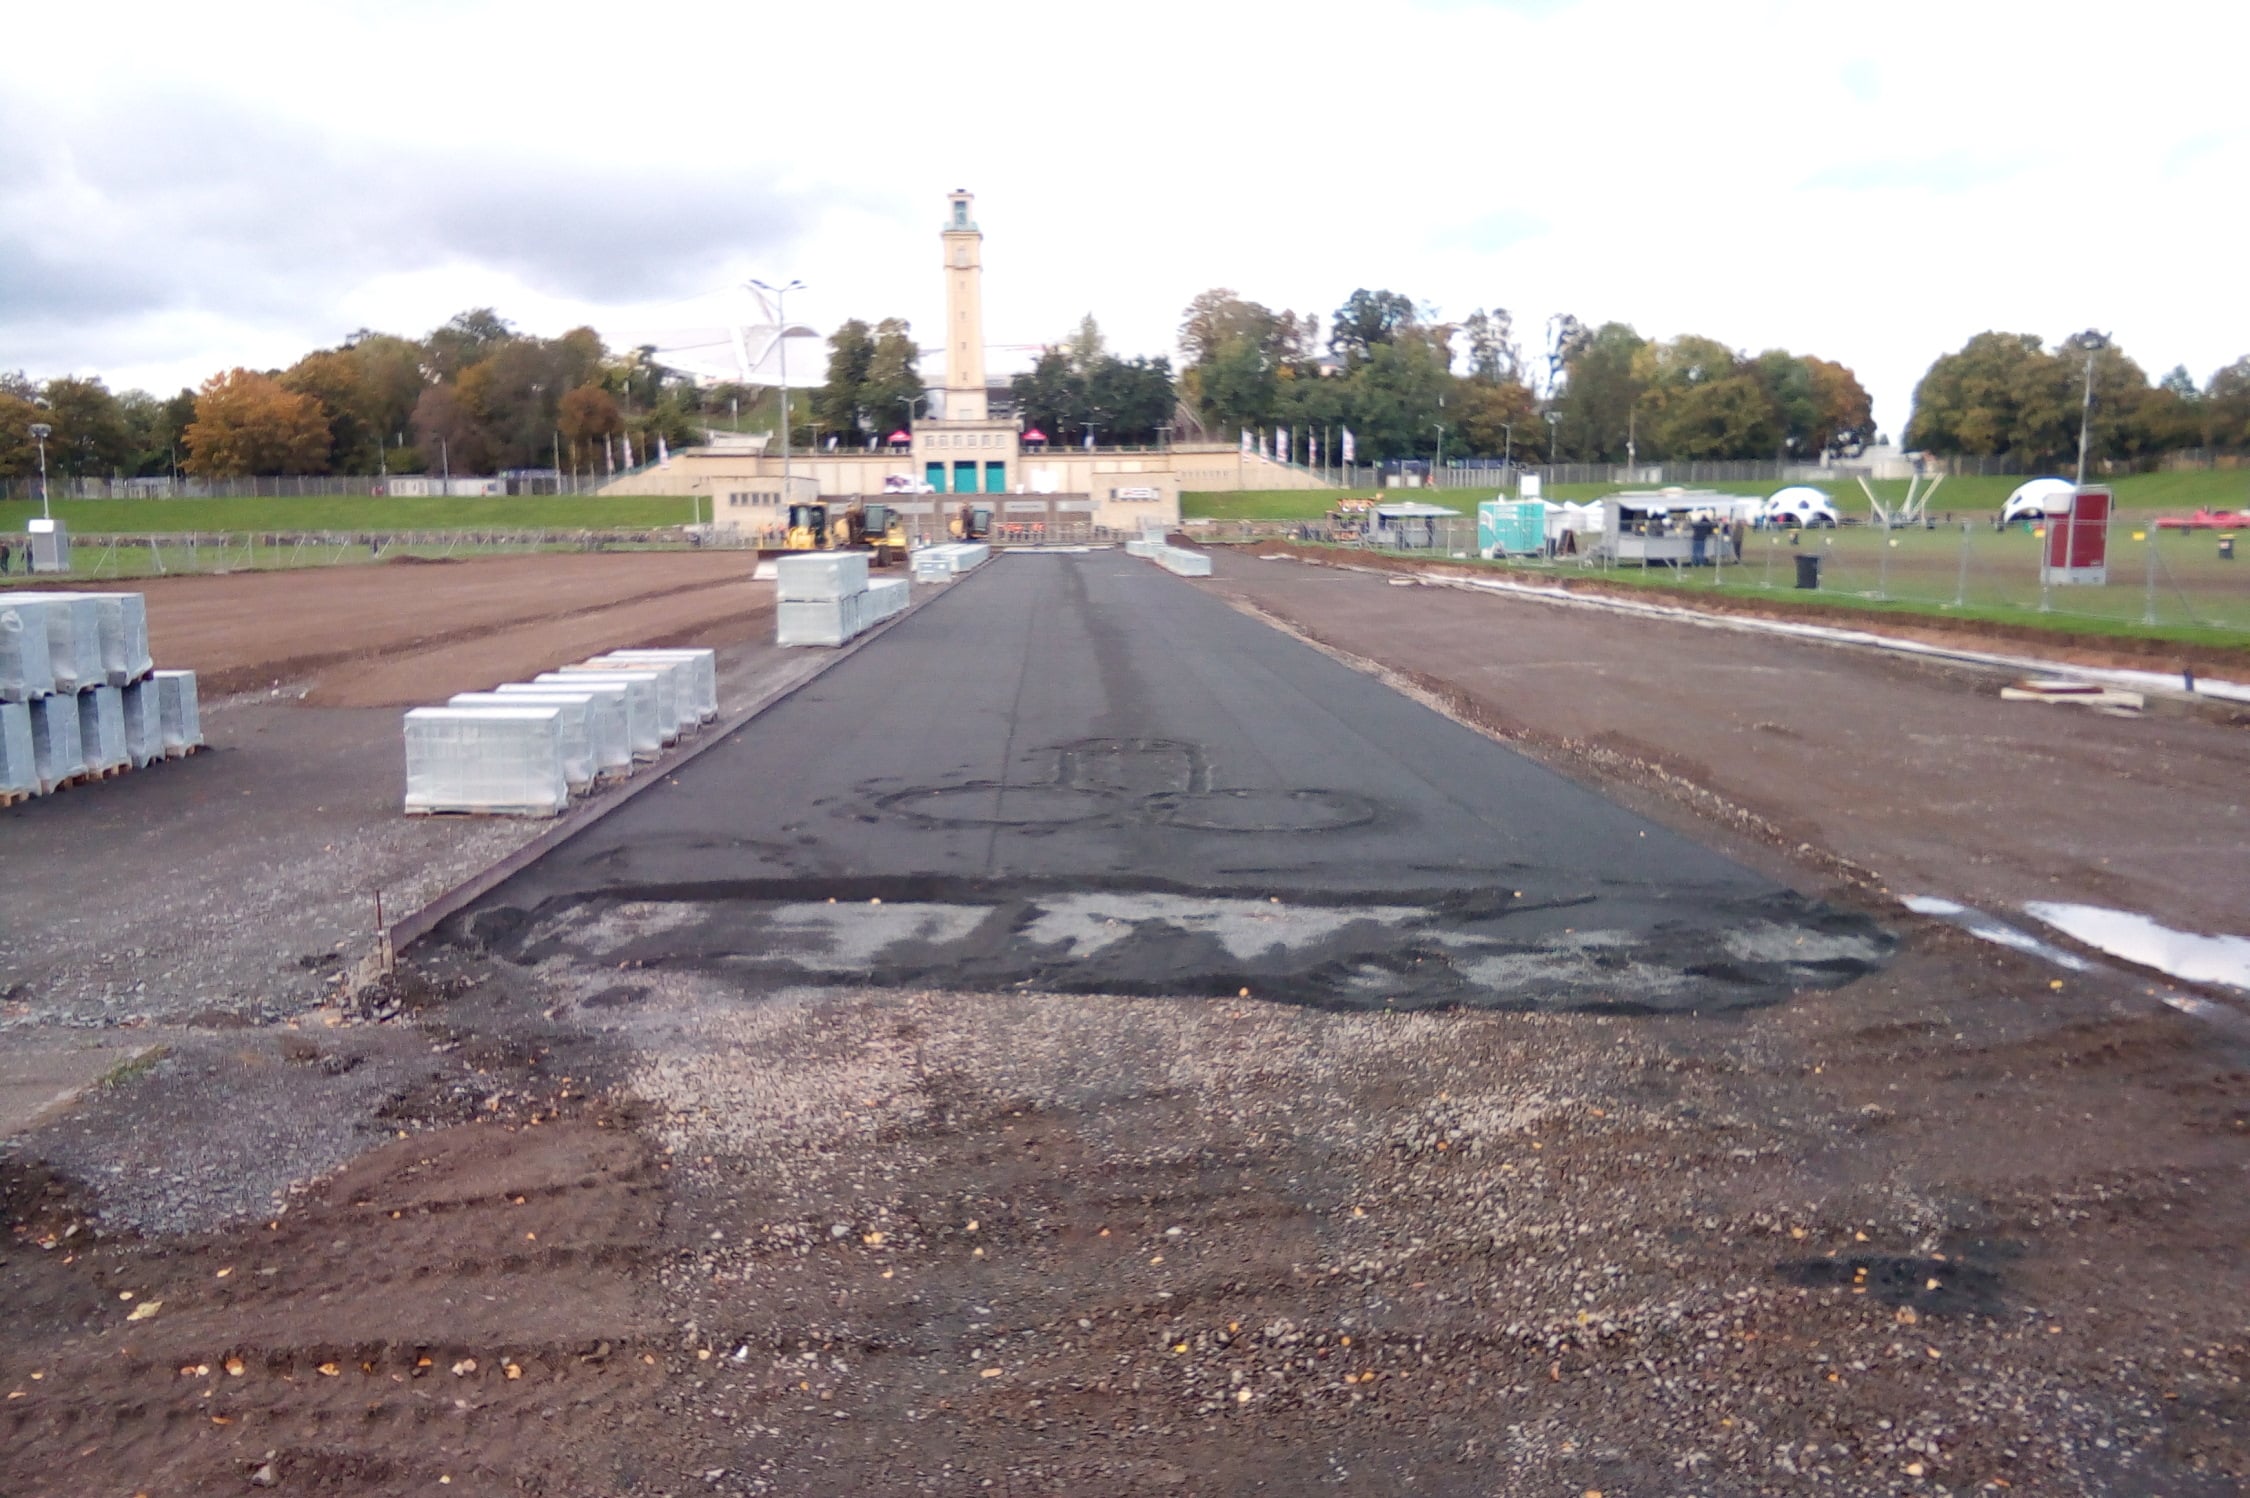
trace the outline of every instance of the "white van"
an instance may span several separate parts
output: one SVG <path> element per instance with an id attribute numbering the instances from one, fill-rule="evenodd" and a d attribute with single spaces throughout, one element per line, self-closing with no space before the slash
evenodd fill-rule
<path id="1" fill-rule="evenodd" d="M 1758 511 L 1756 523 L 1763 528 L 1807 528 L 1821 526 L 1833 528 L 1839 524 L 1839 517 L 1828 494 L 1812 487 L 1799 485 L 1782 489 L 1767 498 Z"/>

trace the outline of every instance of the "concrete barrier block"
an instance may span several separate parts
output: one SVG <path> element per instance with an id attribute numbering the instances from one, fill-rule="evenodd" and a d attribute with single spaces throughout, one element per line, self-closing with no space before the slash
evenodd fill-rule
<path id="1" fill-rule="evenodd" d="M 169 755 L 185 754 L 204 745 L 204 738 L 201 731 L 196 673 L 188 670 L 156 670 L 150 677 L 158 687 L 161 730 L 165 751 Z"/>
<path id="2" fill-rule="evenodd" d="M 526 707 L 418 708 L 405 714 L 406 785 L 405 808 L 409 814 L 461 813 L 552 817 L 566 806 L 569 793 L 563 765 L 561 709 L 555 706 Z"/>
<path id="3" fill-rule="evenodd" d="M 866 591 L 868 579 L 868 555 L 862 552 L 793 553 L 776 560 L 776 596 L 779 601 L 821 602 L 855 595 Z"/>

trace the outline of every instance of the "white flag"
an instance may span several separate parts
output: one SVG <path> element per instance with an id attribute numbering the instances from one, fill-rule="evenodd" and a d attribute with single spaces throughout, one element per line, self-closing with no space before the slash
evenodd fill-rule
<path id="1" fill-rule="evenodd" d="M 1286 463 L 1294 460 L 1294 435 L 1293 428 L 1281 428 L 1279 435 L 1278 447 L 1280 460 Z"/>
<path id="2" fill-rule="evenodd" d="M 605 459 L 608 476 L 614 478 L 616 470 L 616 458 L 614 434 L 605 434 Z"/>
<path id="3" fill-rule="evenodd" d="M 1245 427 L 1240 429 L 1240 449 L 1245 455 L 1254 451 L 1251 430 Z"/>
<path id="4" fill-rule="evenodd" d="M 1341 461 L 1348 466 L 1356 462 L 1355 439 L 1351 430 L 1347 427 L 1342 429 L 1341 452 Z"/>
<path id="5" fill-rule="evenodd" d="M 659 433 L 657 440 L 658 446 L 658 467 L 668 467 L 669 461 L 667 442 L 663 434 Z"/>
<path id="6" fill-rule="evenodd" d="M 629 470 L 635 466 L 635 454 L 631 435 L 628 431 L 623 438 L 627 470 Z"/>

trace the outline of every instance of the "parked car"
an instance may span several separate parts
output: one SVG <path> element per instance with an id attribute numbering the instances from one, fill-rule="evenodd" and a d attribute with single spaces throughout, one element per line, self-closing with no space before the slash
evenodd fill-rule
<path id="1" fill-rule="evenodd" d="M 2076 489 L 2072 482 L 2058 477 L 2044 477 L 2028 481 L 2011 492 L 2001 508 L 1999 523 L 2004 526 L 2023 520 L 2044 519 L 2049 512 L 2049 504 L 2053 501 L 2055 514 L 2067 512 Z"/>
<path id="2" fill-rule="evenodd" d="M 1832 501 L 1823 491 L 1807 486 L 1792 486 L 1778 491 L 1766 499 L 1757 514 L 1757 524 L 1765 528 L 1789 528 L 1836 527 L 1840 520 Z"/>

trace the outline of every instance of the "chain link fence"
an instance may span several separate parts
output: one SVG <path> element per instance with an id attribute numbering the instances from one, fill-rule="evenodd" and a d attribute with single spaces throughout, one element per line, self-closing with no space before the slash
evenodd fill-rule
<path id="1" fill-rule="evenodd" d="M 92 581 L 368 564 L 407 559 L 429 561 L 570 552 L 755 549 L 758 538 L 727 532 L 688 535 L 676 529 L 600 531 L 524 530 L 368 532 L 201 532 L 83 535 L 73 538 L 71 571 L 38 575 L 42 587 L 64 580 Z M 29 550 L 15 545 L 7 580 L 25 576 Z"/>
<path id="2" fill-rule="evenodd" d="M 1575 538 L 1582 549 L 1571 555 L 1512 558 L 1488 564 L 1511 575 L 1599 576 L 1615 581 L 1755 596 L 1772 595 L 1878 605 L 1999 622 L 2083 623 L 2093 632 L 2146 627 L 2208 631 L 2221 641 L 2250 642 L 2250 528 L 2165 529 L 2130 513 L 2114 518 L 2108 534 L 2106 582 L 2098 585 L 2047 582 L 2040 563 L 2046 541 L 2043 526 L 2019 524 L 1998 530 L 1989 519 L 1888 528 L 1864 522 L 1804 530 L 1747 530 L 1739 554 L 1724 530 L 1711 538 L 1703 565 L 1617 565 L 1603 555 L 1592 536 Z M 1334 545 L 1423 559 L 1478 562 L 1475 521 L 1465 516 L 1433 520 L 1427 546 L 1382 546 L 1336 535 L 1322 522 L 1216 521 L 1186 525 L 1190 538 L 1212 544 L 1251 544 L 1264 539 Z M 1811 588 L 1800 588 L 1800 558 L 1813 559 L 1803 574 Z"/>

